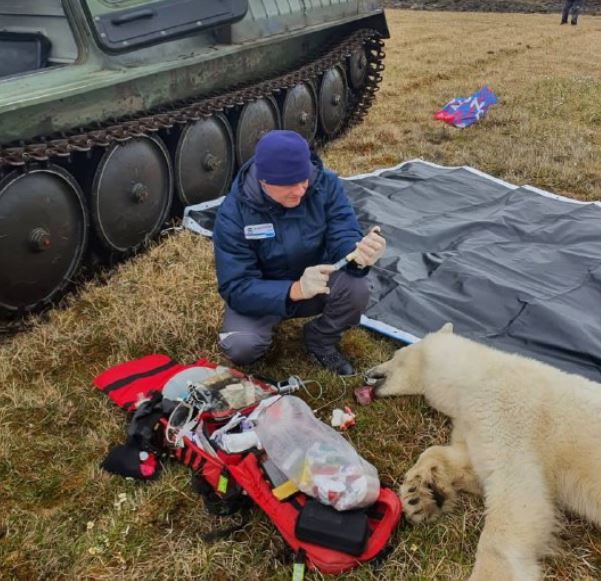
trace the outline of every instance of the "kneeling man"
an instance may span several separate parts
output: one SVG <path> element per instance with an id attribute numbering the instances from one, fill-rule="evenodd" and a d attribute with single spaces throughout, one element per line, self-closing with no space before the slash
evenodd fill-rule
<path id="1" fill-rule="evenodd" d="M 354 369 L 337 348 L 342 332 L 357 324 L 368 303 L 369 289 L 366 275 L 369 269 L 384 253 L 386 242 L 376 231 L 363 236 L 340 179 L 324 167 L 318 157 L 310 153 L 308 143 L 296 132 L 279 130 L 268 132 L 259 140 L 253 158 L 243 165 L 219 210 L 214 229 L 214 248 L 219 291 L 226 305 L 219 346 L 236 365 L 249 364 L 261 357 L 271 345 L 275 325 L 285 318 L 319 316 L 303 326 L 305 348 L 318 363 L 340 375 L 352 375 Z M 331 265 L 357 249 L 356 260 L 337 272 Z"/>

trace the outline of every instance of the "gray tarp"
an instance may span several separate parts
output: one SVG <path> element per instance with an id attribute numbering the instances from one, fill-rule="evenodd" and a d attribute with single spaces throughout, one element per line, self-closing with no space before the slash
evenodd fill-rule
<path id="1" fill-rule="evenodd" d="M 453 321 L 457 333 L 501 349 L 530 356 L 601 382 L 601 204 L 576 202 L 530 187 L 517 187 L 467 167 L 447 168 L 413 160 L 393 169 L 347 178 L 346 189 L 363 229 L 379 224 L 388 242 L 387 252 L 370 275 L 374 284 L 372 299 L 362 323 L 379 332 L 407 341 L 413 341 L 449 321 Z M 214 209 L 187 208 L 187 224 L 202 224 L 205 233 L 211 228 Z"/>

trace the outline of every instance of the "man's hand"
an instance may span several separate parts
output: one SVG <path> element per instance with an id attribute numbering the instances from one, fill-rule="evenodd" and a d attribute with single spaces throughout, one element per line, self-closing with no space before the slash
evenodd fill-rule
<path id="1" fill-rule="evenodd" d="M 333 265 L 318 265 L 306 268 L 299 281 L 292 284 L 290 291 L 290 299 L 294 301 L 310 299 L 319 294 L 329 294 L 330 290 L 328 284 L 331 273 L 335 270 Z"/>
<path id="2" fill-rule="evenodd" d="M 361 241 L 357 243 L 354 260 L 359 266 L 364 267 L 373 266 L 381 257 L 384 253 L 386 246 L 386 241 L 379 233 L 379 228 L 377 227 L 371 230 Z"/>

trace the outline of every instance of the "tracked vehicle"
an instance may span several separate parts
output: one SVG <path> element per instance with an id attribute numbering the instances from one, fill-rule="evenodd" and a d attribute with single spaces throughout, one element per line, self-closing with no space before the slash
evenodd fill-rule
<path id="1" fill-rule="evenodd" d="M 0 0 L 0 315 L 15 315 L 41 308 L 60 296 L 90 257 L 126 256 L 135 252 L 158 233 L 167 219 L 186 205 L 216 198 L 227 191 L 236 168 L 250 157 L 260 135 L 273 128 L 295 129 L 312 142 L 325 142 L 365 116 L 381 80 L 383 41 L 389 35 L 382 7 L 373 0 Z"/>

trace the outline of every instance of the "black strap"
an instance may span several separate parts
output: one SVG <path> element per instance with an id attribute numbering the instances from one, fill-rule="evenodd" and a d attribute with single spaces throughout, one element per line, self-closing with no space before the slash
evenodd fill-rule
<path id="1" fill-rule="evenodd" d="M 371 561 L 371 565 L 374 573 L 378 573 L 380 571 L 389 555 L 393 552 L 394 548 L 391 544 L 388 544 L 383 547 Z"/>
<path id="2" fill-rule="evenodd" d="M 380 511 L 376 509 L 375 505 L 370 507 L 366 510 L 367 517 L 376 520 L 382 520 L 385 516 L 384 512 Z"/>
<path id="3" fill-rule="evenodd" d="M 242 487 L 237 483 L 233 481 L 233 485 L 231 478 L 228 482 L 227 492 L 223 495 L 223 499 L 228 502 L 241 496 L 243 491 Z"/>
<path id="4" fill-rule="evenodd" d="M 299 502 L 296 497 L 297 495 L 295 494 L 292 496 L 285 500 L 294 507 L 297 511 L 301 511 L 303 507 Z"/>
<path id="5" fill-rule="evenodd" d="M 209 532 L 199 535 L 204 542 L 213 542 L 213 541 L 225 538 L 245 527 L 248 523 L 250 519 L 250 511 L 244 509 L 240 511 L 241 520 L 239 523 L 219 529 L 215 529 Z"/>
<path id="6" fill-rule="evenodd" d="M 102 389 L 104 393 L 109 393 L 137 380 L 155 375 L 167 370 L 178 364 L 175 360 L 170 360 L 169 362 L 155 368 L 146 371 L 131 375 L 115 381 Z"/>
<path id="7" fill-rule="evenodd" d="M 207 512 L 221 516 L 227 516 L 246 509 L 252 505 L 250 498 L 246 495 L 242 494 L 242 489 L 236 484 L 235 494 L 228 490 L 229 494 L 225 496 L 218 494 L 213 487 L 209 484 L 201 473 L 198 471 L 193 474 L 192 483 L 192 487 L 195 492 L 202 495 Z"/>

